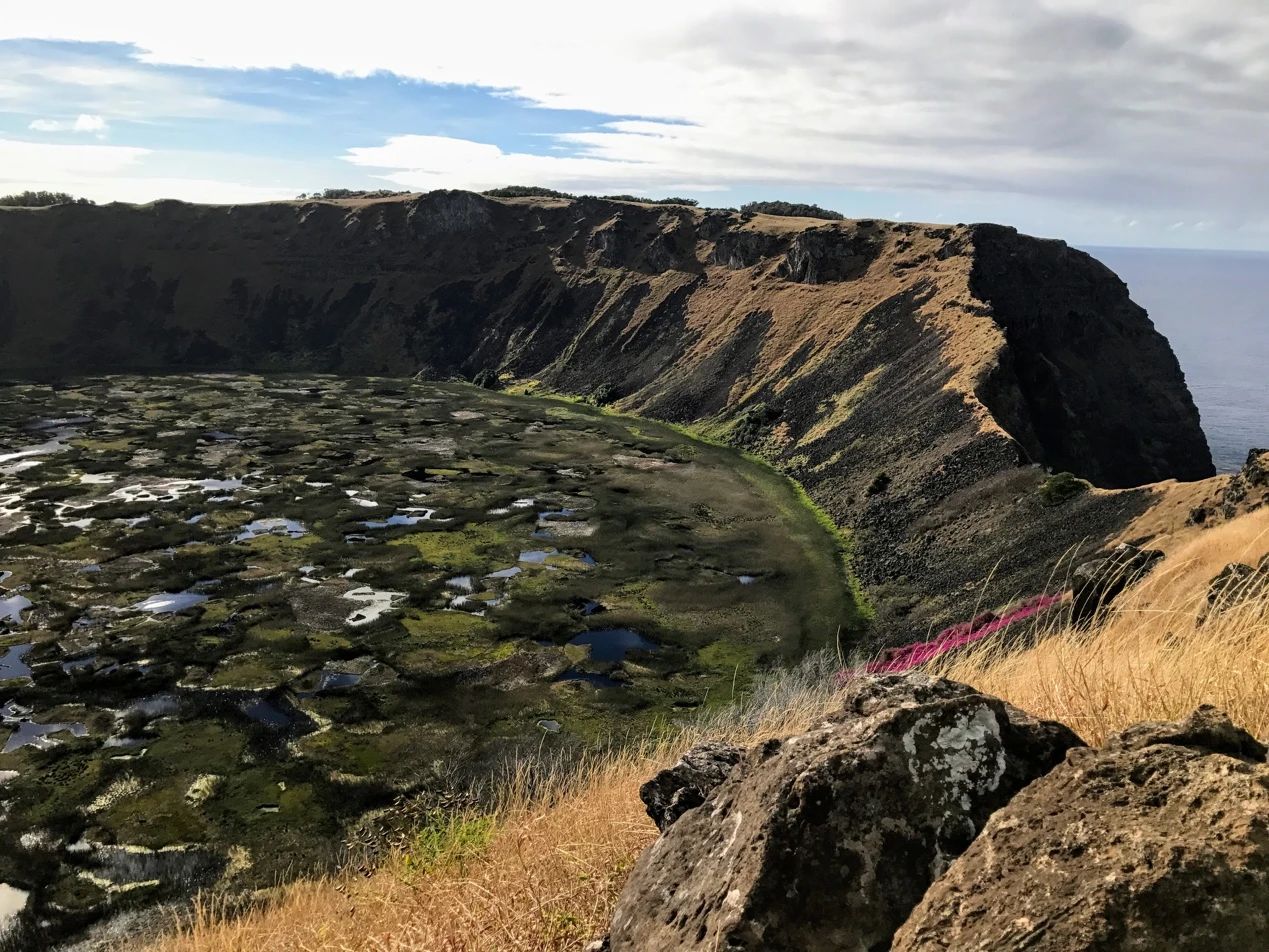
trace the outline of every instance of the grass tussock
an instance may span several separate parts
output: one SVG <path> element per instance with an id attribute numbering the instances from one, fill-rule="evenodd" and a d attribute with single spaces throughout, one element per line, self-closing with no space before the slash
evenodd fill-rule
<path id="1" fill-rule="evenodd" d="M 156 952 L 222 952 L 254 950 L 426 950 L 432 952 L 563 952 L 602 932 L 627 871 L 656 834 L 637 796 L 640 783 L 691 745 L 707 738 L 749 743 L 797 732 L 834 707 L 834 660 L 821 654 L 792 671 L 763 679 L 743 703 L 640 744 L 598 752 L 566 768 L 531 760 L 514 766 L 504 780 L 499 804 L 492 815 L 454 817 L 388 858 L 376 873 L 291 884 L 272 901 L 237 917 L 222 916 L 215 905 L 200 904 L 176 933 L 155 945 Z M 1103 622 L 1089 630 L 1055 624 L 1029 647 L 1011 646 L 1002 638 L 933 662 L 926 670 L 967 682 L 1038 715 L 1066 722 L 1092 744 L 1139 720 L 1180 718 L 1202 703 L 1218 704 L 1260 738 L 1269 737 L 1269 593 L 1263 592 L 1207 618 L 1207 583 L 1227 562 L 1256 562 L 1269 548 L 1269 511 L 1202 532 L 1174 547 L 1165 563 L 1119 600 Z"/>

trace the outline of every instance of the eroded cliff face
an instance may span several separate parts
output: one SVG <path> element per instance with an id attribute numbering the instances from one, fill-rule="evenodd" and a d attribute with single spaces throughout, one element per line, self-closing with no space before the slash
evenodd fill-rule
<path id="1" fill-rule="evenodd" d="M 439 192 L 407 200 L 210 207 L 181 204 L 0 210 L 0 371 L 74 373 L 145 369 L 300 369 L 359 373 L 469 375 L 490 367 L 575 393 L 608 384 L 620 408 L 693 424 L 774 458 L 857 537 L 856 568 L 875 596 L 885 639 L 919 635 L 974 602 L 1034 593 L 1066 550 L 1094 547 L 1142 511 L 1147 494 L 1088 492 L 1054 507 L 1039 490 L 1046 467 L 1071 471 L 1105 488 L 1211 475 L 1213 464 L 1173 352 L 1112 272 L 1080 252 L 996 226 L 940 226 L 870 221 L 827 222 L 595 200 L 494 200 L 463 192 Z"/>
<path id="2" fill-rule="evenodd" d="M 989 375 L 978 394 L 1031 457 L 1054 467 L 1079 473 L 1100 486 L 1124 487 L 1158 480 L 1162 474 L 1189 481 L 1212 475 L 1210 455 L 1198 425 L 1198 415 L 1187 388 L 1177 385 L 1182 372 L 1170 347 L 1113 272 L 1087 254 L 1058 241 L 1021 238 L 1014 229 L 991 225 L 973 227 L 974 258 L 969 287 L 977 298 L 988 303 L 1008 342 L 994 375 Z M 1170 440 L 1160 441 L 1160 433 L 1173 430 Z"/>

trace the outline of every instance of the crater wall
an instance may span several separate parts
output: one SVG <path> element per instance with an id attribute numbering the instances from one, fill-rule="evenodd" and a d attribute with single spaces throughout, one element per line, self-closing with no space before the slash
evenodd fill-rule
<path id="1" fill-rule="evenodd" d="M 1171 349 L 1114 273 L 1080 251 L 992 225 L 947 226 L 862 220 L 833 222 L 601 200 L 492 199 L 465 192 L 436 192 L 403 200 L 199 206 L 176 202 L 0 210 L 0 373 L 62 375 L 131 370 L 304 370 L 446 377 L 496 369 L 577 394 L 605 385 L 619 408 L 696 426 L 777 461 L 856 537 L 856 567 L 878 606 L 878 638 L 907 641 L 972 605 L 1035 592 L 1064 554 L 1100 545 L 1149 505 L 1146 492 L 1087 492 L 1054 508 L 1040 491 L 1047 469 L 1070 471 L 1107 490 L 1213 474 L 1195 406 Z"/>

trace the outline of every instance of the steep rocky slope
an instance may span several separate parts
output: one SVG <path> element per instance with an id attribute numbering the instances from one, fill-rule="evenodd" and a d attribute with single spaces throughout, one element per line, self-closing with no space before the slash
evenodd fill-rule
<path id="1" fill-rule="evenodd" d="M 574 393 L 606 384 L 622 409 L 702 426 L 709 432 L 765 453 L 798 477 L 838 521 L 857 532 L 857 569 L 876 599 L 883 637 L 898 641 L 962 612 L 968 603 L 1033 593 L 1067 550 L 1095 546 L 1141 514 L 1149 494 L 1087 491 L 1055 504 L 1040 466 L 1070 471 L 1105 489 L 1211 475 L 1210 455 L 1175 356 L 1114 274 L 1081 252 L 997 226 L 939 226 L 871 221 L 827 222 L 597 200 L 495 200 L 461 192 L 439 192 L 404 200 L 210 207 L 176 204 L 0 210 L 0 372 L 61 374 L 126 369 L 300 369 L 446 376 L 493 368 Z"/>

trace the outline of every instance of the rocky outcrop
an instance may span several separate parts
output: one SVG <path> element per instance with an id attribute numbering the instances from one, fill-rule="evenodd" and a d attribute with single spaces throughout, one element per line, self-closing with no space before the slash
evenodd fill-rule
<path id="1" fill-rule="evenodd" d="M 1077 623 L 1087 623 L 1108 606 L 1126 589 L 1146 575 L 1165 556 L 1160 550 L 1146 549 L 1127 543 L 1122 543 L 1105 555 L 1080 564 L 1072 573 L 1072 619 Z"/>
<path id="2" fill-rule="evenodd" d="M 1155 331 L 1144 310 L 1132 302 L 1118 276 L 1090 256 L 1059 241 L 1019 240 L 1016 230 L 994 225 L 977 225 L 972 231 L 975 254 L 970 283 L 976 297 L 988 303 L 1008 342 L 995 372 L 979 395 L 1032 458 L 1045 460 L 1052 468 L 1073 472 L 1101 486 L 1130 486 L 1156 480 L 1165 457 L 1175 462 L 1168 474 L 1185 481 L 1213 475 L 1209 450 L 1198 424 L 1198 412 L 1187 390 L 1158 387 L 1161 381 L 1181 378 L 1180 366 L 1166 341 Z M 1142 392 L 1156 393 L 1156 399 L 1138 404 L 1134 418 L 1112 416 L 1093 425 L 1089 421 Z M 1161 457 L 1150 434 L 1166 425 L 1181 427 Z M 1084 369 L 1091 360 L 1101 372 L 1090 376 Z"/>
<path id="3" fill-rule="evenodd" d="M 749 229 L 733 229 L 729 227 L 717 236 L 710 257 L 711 262 L 731 269 L 752 268 L 779 254 L 784 243 L 780 236 Z"/>
<path id="4" fill-rule="evenodd" d="M 613 952 L 712 948 L 769 952 L 882 948 L 931 883 L 973 839 L 991 814 L 1028 783 L 1051 769 L 1079 739 L 1066 729 L 1022 716 L 1001 702 L 953 682 L 893 679 L 866 682 L 852 693 L 842 714 L 804 735 L 759 745 L 696 808 L 683 814 L 639 860 L 616 907 L 610 941 Z"/>
<path id="5" fill-rule="evenodd" d="M 1239 514 L 1259 509 L 1269 501 L 1269 449 L 1251 449 L 1243 467 L 1230 481 L 1223 494 L 1220 505 L 1221 512 L 1227 518 L 1233 518 Z"/>
<path id="6" fill-rule="evenodd" d="M 993 817 L 979 838 L 934 885 L 894 939 L 894 952 L 1029 950 L 1063 952 L 1163 949 L 1178 950 L 1248 949 L 1269 947 L 1269 768 L 1265 764 L 1265 747 L 1214 709 L 1204 708 L 1183 723 L 1142 725 L 1112 739 L 1103 750 L 1073 750 L 1064 764 L 1030 786 Z"/>
<path id="7" fill-rule="evenodd" d="M 808 229 L 797 234 L 791 241 L 777 272 L 782 277 L 802 283 L 813 284 L 854 280 L 866 274 L 873 259 L 881 250 L 884 244 L 881 232 L 874 222 L 857 222 L 848 230 L 843 226 Z"/>
<path id="8" fill-rule="evenodd" d="M 1206 617 L 1220 614 L 1235 607 L 1251 603 L 1260 606 L 1269 590 L 1269 555 L 1265 555 L 1256 567 L 1243 563 L 1229 563 L 1208 584 Z"/>
<path id="9" fill-rule="evenodd" d="M 619 408 L 684 423 L 707 423 L 783 466 L 856 538 L 855 567 L 877 606 L 877 636 L 898 643 L 966 616 L 966 603 L 1036 593 L 1068 550 L 1093 551 L 1151 504 L 1147 493 L 1084 493 L 1055 506 L 1041 491 L 1045 467 L 1068 470 L 1104 487 L 1206 475 L 1213 470 L 1192 403 L 1171 350 L 1113 274 L 1083 253 L 997 227 L 796 219 L 592 199 L 497 199 L 449 191 L 378 201 L 312 201 L 217 207 L 179 203 L 0 209 L 0 373 L 68 374 L 141 369 L 259 369 L 469 377 L 494 369 L 576 393 L 616 394 Z"/>

